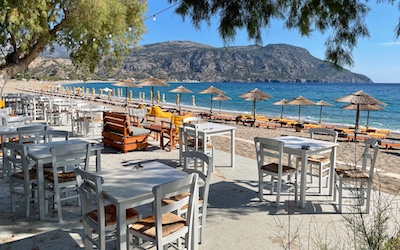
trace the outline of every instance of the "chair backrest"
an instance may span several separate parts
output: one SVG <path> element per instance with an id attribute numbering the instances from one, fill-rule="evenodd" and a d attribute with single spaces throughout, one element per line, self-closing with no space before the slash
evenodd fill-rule
<path id="1" fill-rule="evenodd" d="M 338 132 L 330 129 L 324 128 L 311 128 L 310 130 L 309 128 L 310 137 L 311 139 L 315 139 L 315 135 L 320 135 L 329 136 L 333 137 L 329 140 L 332 142 L 336 143 L 337 141 L 338 136 Z"/>
<path id="2" fill-rule="evenodd" d="M 6 165 L 2 167 L 7 169 L 8 175 L 9 176 L 17 172 L 22 172 L 24 177 L 24 179 L 29 181 L 29 166 L 28 153 L 28 149 L 27 145 L 23 145 L 15 143 L 9 142 L 8 143 L 4 143 L 2 144 L 3 156 L 3 164 L 5 164 Z"/>
<path id="3" fill-rule="evenodd" d="M 192 116 L 190 117 L 188 117 L 184 118 L 182 122 L 183 122 L 183 124 L 187 123 L 198 124 L 200 123 L 201 119 L 200 117 Z"/>
<path id="4" fill-rule="evenodd" d="M 90 152 L 91 144 L 84 142 L 82 143 L 78 143 L 62 145 L 51 148 L 50 151 L 52 154 L 52 160 L 53 174 L 54 180 L 58 179 L 57 172 L 61 169 L 65 170 L 72 167 L 74 169 L 78 167 L 87 170 L 89 164 Z"/>
<path id="5" fill-rule="evenodd" d="M 196 218 L 194 219 L 195 209 L 197 209 L 198 193 L 198 174 L 191 174 L 186 177 L 170 182 L 166 183 L 153 187 L 154 203 L 154 211 L 156 231 L 156 235 L 157 249 L 162 249 L 163 242 L 162 238 L 162 215 L 167 213 L 174 212 L 178 210 L 183 206 L 188 205 L 187 215 L 186 217 L 185 226 L 183 230 L 187 230 L 188 239 L 188 243 L 192 242 L 192 232 L 193 228 L 192 224 Z M 189 193 L 189 195 L 178 201 L 168 204 L 163 203 L 162 199 L 185 193 Z"/>
<path id="6" fill-rule="evenodd" d="M 374 169 L 379 150 L 378 140 L 374 139 L 368 139 L 364 141 L 365 146 L 364 151 L 362 158 L 362 169 L 366 172 L 368 167 L 369 169 L 369 176 L 372 177 L 374 172 Z"/>
<path id="7" fill-rule="evenodd" d="M 199 178 L 203 181 L 202 189 L 199 194 L 200 194 L 200 197 L 203 201 L 203 213 L 205 213 L 205 210 L 207 206 L 211 176 L 214 166 L 213 158 L 207 155 L 202 152 L 196 151 L 184 151 L 186 152 L 182 152 L 182 156 L 184 159 L 184 164 L 183 171 L 189 174 L 193 173 L 198 174 Z M 188 158 L 193 158 L 196 160 L 200 160 L 206 164 L 207 166 L 207 172 L 201 171 L 196 168 L 198 164 L 194 164 L 194 168 L 190 168 Z"/>
<path id="8" fill-rule="evenodd" d="M 18 140 L 20 144 L 37 143 L 38 143 L 38 137 L 37 139 L 38 134 L 36 133 L 43 131 L 44 131 L 49 127 L 39 124 L 34 124 L 36 125 L 26 126 L 25 126 L 17 128 L 18 136 L 19 139 Z"/>
<path id="9" fill-rule="evenodd" d="M 254 138 L 258 168 L 258 169 L 262 169 L 260 168 L 265 165 L 265 157 L 268 157 L 277 159 L 278 168 L 278 172 L 280 176 L 282 174 L 283 162 L 283 156 L 284 142 L 273 139 L 257 137 Z"/>
<path id="10" fill-rule="evenodd" d="M 36 139 L 37 139 L 36 143 L 44 143 L 56 141 L 67 141 L 69 138 L 69 133 L 68 131 L 58 130 L 44 130 L 42 131 L 38 131 L 36 134 Z"/>
<path id="11" fill-rule="evenodd" d="M 101 236 L 102 231 L 104 236 L 105 224 L 105 212 L 104 208 L 105 204 L 103 196 L 103 192 L 102 185 L 104 182 L 102 177 L 93 174 L 79 168 L 76 168 L 75 170 L 78 192 L 80 197 L 83 219 L 86 220 Z M 97 210 L 97 223 L 93 223 L 92 219 L 88 218 L 88 213 L 94 210 Z"/>
<path id="12" fill-rule="evenodd" d="M 183 138 L 185 147 L 185 151 L 193 150 L 196 151 L 198 150 L 200 146 L 199 143 L 199 135 L 197 127 L 197 124 L 191 123 L 183 123 Z"/>

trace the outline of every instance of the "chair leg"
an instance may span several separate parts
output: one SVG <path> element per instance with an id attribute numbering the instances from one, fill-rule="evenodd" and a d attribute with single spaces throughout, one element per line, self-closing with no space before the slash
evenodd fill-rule
<path id="1" fill-rule="evenodd" d="M 322 165 L 320 162 L 319 167 L 319 193 L 322 193 L 322 182 L 323 176 Z"/>
<path id="2" fill-rule="evenodd" d="M 368 180 L 367 194 L 366 203 L 366 214 L 369 214 L 370 207 L 370 203 L 371 193 L 372 184 L 371 180 Z"/>
<path id="3" fill-rule="evenodd" d="M 282 178 L 278 178 L 277 185 L 277 190 L 276 199 L 276 203 L 277 207 L 279 207 L 280 197 L 282 182 Z"/>
<path id="4" fill-rule="evenodd" d="M 342 203 L 343 187 L 342 180 L 339 180 L 339 191 L 338 189 L 339 193 L 339 213 L 342 213 Z"/>
<path id="5" fill-rule="evenodd" d="M 258 180 L 259 184 L 258 182 L 259 190 L 259 199 L 261 203 L 263 200 L 263 173 L 259 172 L 259 182 Z"/>

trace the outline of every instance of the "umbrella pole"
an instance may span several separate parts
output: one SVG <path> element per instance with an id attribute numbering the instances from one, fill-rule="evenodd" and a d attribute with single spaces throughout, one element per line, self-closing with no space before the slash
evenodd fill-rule
<path id="1" fill-rule="evenodd" d="M 125 94 L 126 98 L 125 99 L 125 104 L 127 108 L 128 106 L 128 87 L 124 88 L 126 89 Z"/>
<path id="2" fill-rule="evenodd" d="M 281 120 L 283 118 L 284 106 L 282 104 L 281 117 L 280 116 Z"/>
<path id="3" fill-rule="evenodd" d="M 179 115 L 181 115 L 181 93 L 179 93 Z"/>
<path id="4" fill-rule="evenodd" d="M 154 106 L 154 86 L 152 86 L 152 91 L 153 95 L 152 102 L 152 106 Z"/>
<path id="5" fill-rule="evenodd" d="M 301 106 L 299 106 L 298 113 L 298 121 L 300 124 L 300 116 L 301 112 L 300 109 L 301 111 Z"/>
<path id="6" fill-rule="evenodd" d="M 254 98 L 253 105 L 253 121 L 254 119 L 253 126 L 256 120 L 256 101 Z"/>
<path id="7" fill-rule="evenodd" d="M 212 94 L 210 94 L 210 115 L 212 112 Z"/>
<path id="8" fill-rule="evenodd" d="M 319 124 L 321 124 L 322 114 L 322 104 L 320 107 L 320 115 Z"/>
<path id="9" fill-rule="evenodd" d="M 369 123 L 369 119 L 370 111 L 368 110 L 367 115 L 367 119 L 366 126 L 368 129 Z"/>
<path id="10" fill-rule="evenodd" d="M 222 101 L 220 99 L 219 112 L 220 114 L 221 112 Z"/>

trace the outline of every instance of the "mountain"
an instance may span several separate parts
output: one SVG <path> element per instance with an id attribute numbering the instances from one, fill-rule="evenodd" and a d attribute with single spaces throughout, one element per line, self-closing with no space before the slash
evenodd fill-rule
<path id="1" fill-rule="evenodd" d="M 316 82 L 327 83 L 331 82 L 362 83 L 368 83 L 372 82 L 368 77 L 343 69 L 338 70 L 331 64 L 312 56 L 306 49 L 285 44 L 271 44 L 264 46 L 237 46 L 218 48 L 203 44 L 186 41 L 170 41 L 166 42 L 145 45 L 133 50 L 124 57 L 122 66 L 111 73 L 101 67 L 96 72 L 94 77 L 103 79 L 112 78 L 116 79 L 131 78 L 142 79 L 150 77 L 155 77 L 175 81 L 229 82 Z M 71 70 L 57 69 L 58 66 L 46 67 L 42 65 L 41 70 L 49 69 L 51 74 L 71 73 Z M 51 58 L 47 55 L 41 59 L 43 63 L 48 60 L 53 61 L 58 60 L 55 64 L 60 65 L 60 58 Z M 36 74 L 41 74 L 32 67 L 30 70 Z M 58 51 L 58 55 L 63 54 Z"/>

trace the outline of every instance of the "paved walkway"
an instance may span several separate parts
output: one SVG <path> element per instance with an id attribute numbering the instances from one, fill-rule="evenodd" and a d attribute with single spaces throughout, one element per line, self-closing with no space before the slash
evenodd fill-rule
<path id="1" fill-rule="evenodd" d="M 274 204 L 275 195 L 265 195 L 265 201 L 259 203 L 257 189 L 257 169 L 255 160 L 237 156 L 235 168 L 228 167 L 230 160 L 229 154 L 221 151 L 215 152 L 216 167 L 212 177 L 212 183 L 210 188 L 209 205 L 206 228 L 206 242 L 198 248 L 201 249 L 287 249 L 287 242 L 291 240 L 291 249 L 317 249 L 317 243 L 324 243 L 334 246 L 339 242 L 351 244 L 349 233 L 351 232 L 344 222 L 343 216 L 337 213 L 336 202 L 326 195 L 327 190 L 322 194 L 317 193 L 316 181 L 308 186 L 306 208 L 301 208 L 294 201 L 293 194 L 281 197 L 281 201 L 286 201 L 278 209 Z M 34 209 L 30 218 L 25 218 L 23 208 L 18 209 L 17 213 L 11 214 L 8 184 L 6 180 L 0 178 L 0 249 L 83 249 L 82 236 L 82 225 L 80 221 L 80 209 L 74 204 L 63 206 L 63 216 L 67 222 L 61 224 L 57 222 L 56 214 L 50 214 L 45 221 L 38 221 Z M 104 149 L 102 155 L 102 169 L 113 169 L 118 164 L 129 161 L 156 160 L 177 168 L 178 162 L 178 150 L 167 152 L 157 147 L 158 142 L 150 141 L 151 145 L 146 151 L 137 151 L 124 154 L 109 148 Z M 143 214 L 150 211 L 148 205 L 138 208 Z M 398 199 L 394 196 L 393 206 L 397 205 Z M 98 137 L 92 141 L 101 141 Z M 349 205 L 345 210 L 350 212 Z M 112 242 L 109 247 L 113 247 Z"/>

